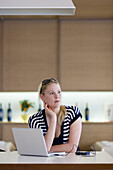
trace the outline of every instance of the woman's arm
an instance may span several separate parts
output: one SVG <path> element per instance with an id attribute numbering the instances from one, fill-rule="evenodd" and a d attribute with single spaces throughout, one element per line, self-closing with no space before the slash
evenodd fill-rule
<path id="1" fill-rule="evenodd" d="M 57 119 L 56 114 L 52 111 L 50 107 L 47 106 L 47 104 L 44 104 L 46 114 L 48 114 L 50 118 L 50 122 L 48 128 L 48 130 L 45 136 L 45 140 L 48 152 L 49 151 L 50 151 L 53 141 L 55 136 L 56 124 Z"/>
<path id="2" fill-rule="evenodd" d="M 45 140 L 48 152 L 49 151 L 50 151 L 54 138 L 55 135 L 56 123 L 55 117 L 53 117 L 53 119 L 52 117 L 49 125 L 48 130 L 45 136 Z"/>
<path id="3" fill-rule="evenodd" d="M 78 149 L 77 148 L 76 146 L 78 146 L 81 134 L 82 127 L 81 118 L 78 118 L 76 121 L 71 124 L 70 129 L 69 139 L 68 143 L 59 145 L 55 145 L 51 147 L 51 151 L 61 151 L 70 152 L 73 147 L 74 143 L 75 144 L 74 149 L 71 151 L 74 152 Z"/>

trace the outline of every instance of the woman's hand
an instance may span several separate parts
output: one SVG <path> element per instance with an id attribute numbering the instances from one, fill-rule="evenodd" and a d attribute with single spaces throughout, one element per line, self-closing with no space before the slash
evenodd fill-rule
<path id="1" fill-rule="evenodd" d="M 55 111 L 54 113 L 51 108 L 51 107 L 46 104 L 48 103 L 44 103 L 44 105 L 45 111 L 48 116 L 50 116 L 50 118 L 52 118 L 56 117 Z"/>

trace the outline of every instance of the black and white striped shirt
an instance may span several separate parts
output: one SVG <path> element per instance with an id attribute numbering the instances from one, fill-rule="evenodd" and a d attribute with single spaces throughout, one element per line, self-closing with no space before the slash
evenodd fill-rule
<path id="1" fill-rule="evenodd" d="M 69 139 L 69 135 L 70 129 L 71 124 L 74 122 L 80 117 L 82 118 L 82 115 L 79 109 L 77 108 L 79 107 L 73 106 L 65 106 L 67 114 L 66 114 L 63 123 L 62 121 L 61 130 L 61 134 L 59 138 L 60 139 L 56 138 L 54 140 L 53 145 L 56 144 L 60 144 L 67 143 Z M 48 127 L 45 114 L 45 109 L 42 110 L 36 114 L 35 114 L 29 118 L 28 123 L 30 128 L 41 128 L 44 136 L 46 135 L 48 128 Z"/>

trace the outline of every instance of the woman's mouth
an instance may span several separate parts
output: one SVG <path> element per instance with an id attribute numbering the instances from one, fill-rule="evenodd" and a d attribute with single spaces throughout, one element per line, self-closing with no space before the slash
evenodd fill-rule
<path id="1" fill-rule="evenodd" d="M 59 103 L 60 101 L 61 100 L 56 100 L 55 103 Z"/>

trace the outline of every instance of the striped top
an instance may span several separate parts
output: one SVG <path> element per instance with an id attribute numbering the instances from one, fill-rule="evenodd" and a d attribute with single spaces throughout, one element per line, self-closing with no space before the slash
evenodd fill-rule
<path id="1" fill-rule="evenodd" d="M 59 138 L 55 138 L 53 142 L 53 145 L 57 144 L 61 144 L 66 143 L 68 142 L 69 138 L 70 127 L 73 122 L 75 122 L 80 116 L 82 119 L 82 115 L 79 109 L 77 108 L 79 107 L 73 106 L 65 106 L 67 114 L 66 114 L 63 123 L 62 121 L 61 130 L 61 136 L 60 134 Z M 41 128 L 44 136 L 46 135 L 48 128 L 47 122 L 45 114 L 45 109 L 44 109 L 40 111 L 36 114 L 35 114 L 29 118 L 28 123 L 30 128 Z"/>

